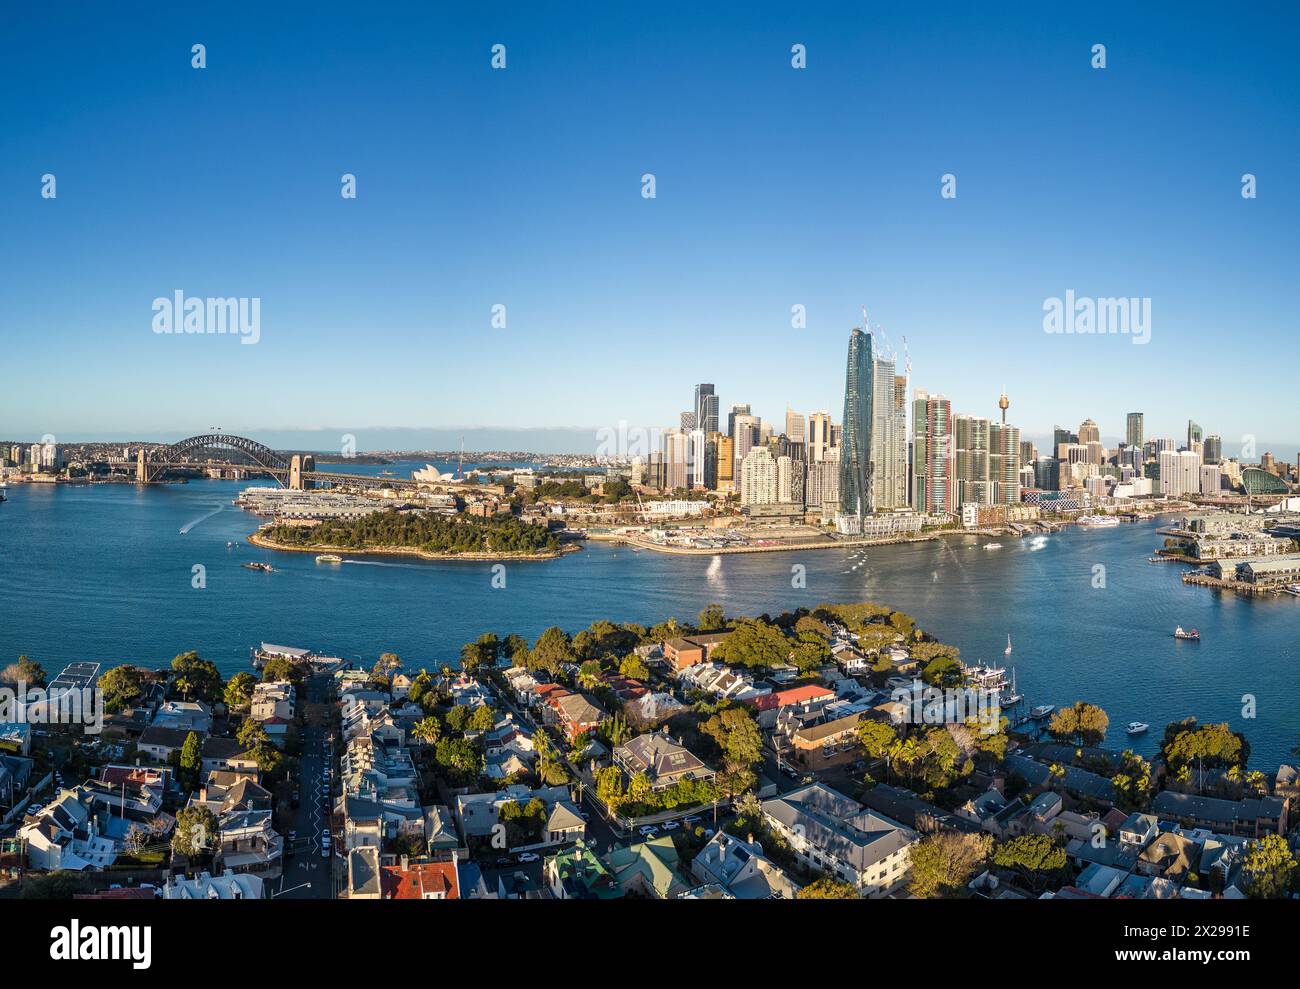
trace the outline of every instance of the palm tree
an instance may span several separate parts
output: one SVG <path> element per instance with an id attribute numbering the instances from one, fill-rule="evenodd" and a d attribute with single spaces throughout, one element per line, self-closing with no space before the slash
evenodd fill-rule
<path id="1" fill-rule="evenodd" d="M 423 744 L 430 745 L 436 744 L 441 736 L 441 725 L 436 717 L 426 716 L 418 721 L 412 728 L 412 737 Z"/>

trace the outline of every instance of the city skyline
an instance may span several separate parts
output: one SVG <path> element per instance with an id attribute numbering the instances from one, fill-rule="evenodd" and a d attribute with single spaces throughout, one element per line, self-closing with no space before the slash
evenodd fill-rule
<path id="1" fill-rule="evenodd" d="M 908 338 L 915 386 L 943 392 L 958 410 L 989 415 L 1004 382 L 1026 436 L 1094 414 L 1121 437 L 1125 410 L 1140 403 L 1152 433 L 1178 436 L 1189 413 L 1227 439 L 1249 433 L 1278 448 L 1298 446 L 1285 389 L 1259 389 L 1249 360 L 1290 345 L 1290 254 L 1298 203 L 1280 175 L 1296 153 L 1295 67 L 1282 42 L 1285 25 L 1134 11 L 1065 15 L 1049 36 L 1028 11 L 993 25 L 974 12 L 949 12 L 938 27 L 889 10 L 866 16 L 798 15 L 760 4 L 751 22 L 719 33 L 709 15 L 690 13 L 649 26 L 621 11 L 590 10 L 583 19 L 457 13 L 410 34 L 440 37 L 438 59 L 342 7 L 312 24 L 270 15 L 255 42 L 222 20 L 162 11 L 144 26 L 87 20 L 83 46 L 49 40 L 36 14 L 17 13 L 10 23 L 14 54 L 0 69 L 11 126 L 0 186 L 11 236 L 0 249 L 11 283 L 0 329 L 14 367 L 58 362 L 57 389 L 42 375 L 15 375 L 0 398 L 0 422 L 15 435 L 189 435 L 216 421 L 243 433 L 307 429 L 576 427 L 674 421 L 681 393 L 707 375 L 726 406 L 745 400 L 768 416 L 838 406 L 839 342 L 865 302 L 897 348 Z M 152 300 L 175 293 L 261 299 L 259 343 L 154 334 Z M 1068 294 L 1150 300 L 1150 341 L 1044 333 L 1044 302 Z M 1186 376 L 1152 369 L 1202 366 L 1227 338 L 1250 342 L 1236 370 L 1189 400 Z M 1062 114 L 1107 122 L 1097 141 L 1051 140 Z M 208 151 L 217 133 L 239 142 L 239 165 L 214 167 Z M 584 369 L 581 408 L 555 383 Z M 165 133 L 171 154 L 160 173 L 152 135 Z M 508 69 L 491 69 L 490 47 L 508 45 Z M 1107 68 L 1090 67 L 1090 47 L 1108 44 Z M 189 67 L 194 42 L 207 44 L 207 68 Z M 791 44 L 807 46 L 807 69 L 790 66 Z M 339 197 L 341 175 L 356 176 L 357 199 Z M 1258 177 L 1258 199 L 1240 195 L 1244 173 Z M 57 199 L 41 198 L 43 175 L 58 178 Z M 656 199 L 642 198 L 642 175 L 656 176 Z M 120 62 L 128 32 L 142 59 Z M 943 175 L 956 177 L 956 199 L 941 197 Z M 308 98 L 313 91 L 349 93 L 342 101 Z M 492 326 L 495 305 L 506 306 L 507 326 Z M 873 68 L 871 87 L 857 83 L 864 62 Z M 1143 149 L 1117 165 L 1115 147 Z M 1205 144 L 1206 129 L 1236 138 Z M 980 108 L 1000 105 L 996 128 Z"/>

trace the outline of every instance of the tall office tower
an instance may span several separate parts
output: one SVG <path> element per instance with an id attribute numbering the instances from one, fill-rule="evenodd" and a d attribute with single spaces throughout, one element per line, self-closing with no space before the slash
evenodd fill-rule
<path id="1" fill-rule="evenodd" d="M 959 414 L 953 420 L 954 454 L 954 476 L 956 483 L 956 507 L 966 504 L 990 505 L 993 500 L 989 463 L 990 443 L 990 421 L 985 418 Z"/>
<path id="2" fill-rule="evenodd" d="M 1017 504 L 1020 500 L 1020 440 L 1018 427 L 994 423 L 989 427 L 989 476 L 993 486 L 993 497 L 996 504 Z"/>
<path id="3" fill-rule="evenodd" d="M 1060 490 L 1060 461 L 1055 457 L 1040 457 L 1034 460 L 1035 486 L 1041 490 L 1054 491 Z"/>
<path id="4" fill-rule="evenodd" d="M 956 512 L 953 470 L 953 426 L 950 401 L 941 395 L 932 395 L 919 389 L 913 397 L 913 470 L 912 505 L 918 511 L 933 514 L 950 514 Z"/>
<path id="5" fill-rule="evenodd" d="M 873 511 L 905 508 L 907 503 L 906 476 L 906 444 L 905 431 L 900 438 L 898 426 L 898 383 L 901 379 L 896 375 L 894 361 L 875 355 L 872 364 L 872 423 L 870 443 L 871 491 L 871 507 Z"/>
<path id="6" fill-rule="evenodd" d="M 749 415 L 751 412 L 751 406 L 747 403 L 733 404 L 728 414 L 727 429 L 727 434 L 732 437 L 734 442 L 736 437 L 735 426 L 736 417 L 740 415 Z"/>
<path id="7" fill-rule="evenodd" d="M 716 433 L 711 435 L 715 440 L 716 448 L 715 485 L 713 490 L 729 494 L 735 492 L 735 472 L 734 445 L 731 437 L 720 433 Z"/>
<path id="8" fill-rule="evenodd" d="M 1036 448 L 1032 441 L 1026 440 L 1021 440 L 1020 445 L 1020 457 L 1022 464 L 1029 464 L 1037 458 L 1037 453 Z"/>
<path id="9" fill-rule="evenodd" d="M 1052 449 L 1052 454 L 1057 457 L 1061 458 L 1060 448 L 1065 445 L 1075 444 L 1079 442 L 1078 435 L 1066 429 L 1056 426 L 1054 429 L 1054 435 Z"/>
<path id="10" fill-rule="evenodd" d="M 680 428 L 684 431 L 688 432 L 695 429 L 697 424 L 696 416 L 693 411 L 682 411 L 679 418 L 680 424 Z"/>
<path id="11" fill-rule="evenodd" d="M 772 423 L 759 419 L 758 432 L 755 441 L 756 444 L 761 444 L 765 445 L 773 435 L 774 431 Z"/>
<path id="12" fill-rule="evenodd" d="M 1141 447 L 1144 441 L 1144 414 L 1140 412 L 1131 412 L 1127 414 L 1126 429 L 1126 443 L 1130 446 Z"/>
<path id="13" fill-rule="evenodd" d="M 807 438 L 806 432 L 806 421 L 804 415 L 794 412 L 788 405 L 785 420 L 785 434 L 790 440 L 805 443 Z"/>
<path id="14" fill-rule="evenodd" d="M 1176 497 L 1199 492 L 1200 486 L 1199 471 L 1201 464 L 1200 455 L 1186 450 L 1180 451 L 1162 450 L 1159 456 L 1159 468 L 1160 490 L 1163 495 Z"/>
<path id="15" fill-rule="evenodd" d="M 1090 418 L 1081 423 L 1079 428 L 1077 442 L 1085 445 L 1091 442 L 1100 443 L 1100 434 L 1098 425 Z"/>
<path id="16" fill-rule="evenodd" d="M 843 442 L 843 424 L 836 424 L 832 423 L 830 430 L 830 449 L 840 450 Z"/>
<path id="17" fill-rule="evenodd" d="M 1153 441 L 1155 446 L 1155 458 L 1158 459 L 1159 454 L 1165 452 L 1171 452 L 1177 450 L 1176 442 L 1171 438 L 1159 438 Z"/>
<path id="18" fill-rule="evenodd" d="M 695 386 L 693 410 L 695 414 L 695 427 L 704 430 L 706 434 L 718 431 L 718 400 L 713 384 L 701 383 Z"/>
<path id="19" fill-rule="evenodd" d="M 809 464 L 820 463 L 825 458 L 826 452 L 830 447 L 831 420 L 829 412 L 825 411 L 809 413 L 808 422 Z"/>
<path id="20" fill-rule="evenodd" d="M 1205 437 L 1202 453 L 1203 455 L 1203 461 L 1207 464 L 1219 464 L 1222 460 L 1222 441 L 1221 436 L 1214 434 Z"/>
<path id="21" fill-rule="evenodd" d="M 767 448 L 759 446 L 751 450 L 744 459 L 741 466 L 741 505 L 756 505 L 773 504 L 777 502 L 777 463 Z"/>
<path id="22" fill-rule="evenodd" d="M 733 420 L 732 431 L 734 450 L 734 456 L 737 466 L 736 470 L 739 471 L 739 465 L 757 443 L 760 430 L 760 419 L 747 413 L 736 413 Z"/>
<path id="23" fill-rule="evenodd" d="M 871 336 L 858 327 L 850 335 L 846 364 L 846 380 L 840 463 L 840 504 L 843 514 L 856 516 L 860 531 L 863 517 L 872 510 L 872 469 L 873 365 Z"/>
<path id="24" fill-rule="evenodd" d="M 1202 495 L 1219 495 L 1221 488 L 1222 469 L 1218 463 L 1209 464 L 1201 464 L 1199 471 L 1199 490 Z"/>
<path id="25" fill-rule="evenodd" d="M 1201 443 L 1203 439 L 1203 431 L 1201 426 L 1189 419 L 1187 427 L 1187 438 L 1186 449 L 1191 450 L 1197 449 L 1195 444 Z"/>
<path id="26" fill-rule="evenodd" d="M 663 464 L 664 474 L 663 487 L 670 491 L 680 488 L 688 488 L 689 480 L 688 466 L 690 454 L 690 433 L 680 429 L 669 428 L 663 432 Z"/>

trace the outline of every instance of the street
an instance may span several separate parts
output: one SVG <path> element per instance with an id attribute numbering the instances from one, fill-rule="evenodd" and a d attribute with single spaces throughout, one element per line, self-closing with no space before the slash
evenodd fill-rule
<path id="1" fill-rule="evenodd" d="M 335 895 L 334 855 L 327 859 L 321 856 L 322 839 L 328 828 L 331 791 L 321 780 L 327 766 L 333 779 L 333 757 L 325 755 L 323 750 L 328 732 L 319 725 L 303 723 L 303 750 L 298 777 L 293 781 L 300 794 L 299 806 L 295 812 L 292 830 L 297 832 L 292 843 L 285 834 L 286 853 L 283 876 L 270 891 L 272 897 L 290 899 L 331 898 Z M 304 683 L 304 694 L 311 703 L 327 703 L 330 698 L 329 677 L 315 674 Z"/>

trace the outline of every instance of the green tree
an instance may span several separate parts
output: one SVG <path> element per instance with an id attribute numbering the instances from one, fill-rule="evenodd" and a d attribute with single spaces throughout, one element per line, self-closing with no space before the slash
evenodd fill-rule
<path id="1" fill-rule="evenodd" d="M 960 663 L 955 657 L 948 655 L 938 655 L 929 661 L 922 672 L 921 679 L 928 685 L 939 687 L 956 687 L 961 685 L 965 678 Z"/>
<path id="2" fill-rule="evenodd" d="M 553 626 L 544 630 L 528 655 L 527 667 L 532 670 L 544 669 L 554 675 L 560 671 L 563 665 L 575 662 L 577 657 L 573 650 L 570 638 L 562 629 Z"/>
<path id="3" fill-rule="evenodd" d="M 857 730 L 858 739 L 868 757 L 874 759 L 886 758 L 894 745 L 898 740 L 897 732 L 891 725 L 884 721 L 873 719 L 864 719 L 859 724 Z"/>
<path id="4" fill-rule="evenodd" d="M 791 650 L 791 643 L 780 631 L 769 623 L 753 619 L 741 619 L 726 639 L 716 647 L 713 654 L 715 661 L 728 665 L 752 668 L 763 667 L 770 668 L 785 664 Z"/>
<path id="5" fill-rule="evenodd" d="M 790 655 L 790 661 L 805 675 L 810 674 L 832 662 L 832 656 L 826 641 L 814 633 L 803 632 L 797 634 L 795 646 Z"/>
<path id="6" fill-rule="evenodd" d="M 223 681 L 214 663 L 203 659 L 194 650 L 177 655 L 173 660 L 171 666 L 173 673 L 173 689 L 176 695 L 186 700 L 201 700 L 210 704 L 220 701 L 224 693 Z"/>
<path id="7" fill-rule="evenodd" d="M 617 813 L 625 801 L 622 785 L 622 774 L 620 769 L 614 765 L 598 770 L 595 774 L 596 796 L 607 808 L 612 813 Z"/>
<path id="8" fill-rule="evenodd" d="M 998 867 L 1015 871 L 1035 889 L 1040 889 L 1053 879 L 1061 876 L 1067 868 L 1067 858 L 1065 850 L 1047 835 L 1027 834 L 1015 838 L 997 847 L 993 855 L 993 861 Z"/>
<path id="9" fill-rule="evenodd" d="M 441 739 L 442 727 L 436 716 L 426 715 L 414 724 L 412 728 L 412 737 L 417 741 L 425 745 L 434 745 Z"/>
<path id="10" fill-rule="evenodd" d="M 1288 845 L 1286 839 L 1279 835 L 1271 834 L 1249 843 L 1242 861 L 1242 868 L 1245 890 L 1251 898 L 1272 899 L 1284 897 L 1290 888 L 1297 862 Z"/>
<path id="11" fill-rule="evenodd" d="M 848 899 L 860 899 L 858 892 L 852 885 L 827 877 L 822 877 L 802 888 L 797 895 L 797 899 L 831 899 L 835 900 Z"/>
<path id="12" fill-rule="evenodd" d="M 98 686 L 103 695 L 105 708 L 108 713 L 117 713 L 130 706 L 142 698 L 144 687 L 144 677 L 141 670 L 133 665 L 124 664 L 113 668 L 101 675 Z"/>
<path id="13" fill-rule="evenodd" d="M 192 861 L 201 859 L 207 855 L 219 830 L 216 816 L 207 807 L 201 804 L 186 806 L 177 811 L 175 828 L 171 842 L 173 852 Z"/>
<path id="14" fill-rule="evenodd" d="M 497 713 L 486 704 L 482 704 L 473 711 L 469 718 L 467 725 L 468 730 L 485 731 L 494 727 L 497 721 Z"/>
<path id="15" fill-rule="evenodd" d="M 195 731 L 190 731 L 187 735 L 180 752 L 179 768 L 180 784 L 185 792 L 193 791 L 198 783 L 202 762 L 200 737 Z"/>
<path id="16" fill-rule="evenodd" d="M 27 688 L 44 688 L 47 684 L 47 675 L 42 665 L 24 655 L 20 655 L 15 663 L 11 664 L 0 671 L 0 682 L 5 683 L 15 688 L 21 685 Z"/>
<path id="17" fill-rule="evenodd" d="M 620 674 L 627 677 L 644 681 L 649 679 L 650 675 L 649 670 L 638 655 L 631 653 L 622 659 L 619 669 Z"/>
<path id="18" fill-rule="evenodd" d="M 1108 716 L 1102 708 L 1079 700 L 1074 705 L 1057 711 L 1051 718 L 1048 728 L 1049 734 L 1058 741 L 1089 745 L 1099 744 L 1105 736 L 1109 721 Z"/>
<path id="19" fill-rule="evenodd" d="M 984 834 L 965 834 L 953 831 L 940 831 L 924 837 L 911 848 L 909 887 L 911 893 L 920 898 L 951 898 L 964 895 L 969 881 L 984 869 L 992 849 L 992 836 Z"/>
<path id="20" fill-rule="evenodd" d="M 698 628 L 704 632 L 718 631 L 726 627 L 726 617 L 722 605 L 714 603 L 706 606 L 700 613 L 698 617 Z"/>
<path id="21" fill-rule="evenodd" d="M 603 670 L 601 663 L 597 660 L 588 660 L 580 665 L 578 676 L 578 684 L 588 690 L 594 689 L 601 681 Z"/>
<path id="22" fill-rule="evenodd" d="M 257 681 L 250 673 L 242 671 L 237 673 L 227 682 L 224 693 L 224 701 L 228 710 L 233 712 L 247 709 L 250 705 L 253 688 Z"/>

